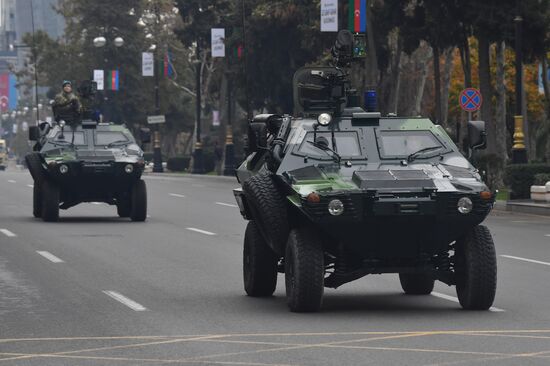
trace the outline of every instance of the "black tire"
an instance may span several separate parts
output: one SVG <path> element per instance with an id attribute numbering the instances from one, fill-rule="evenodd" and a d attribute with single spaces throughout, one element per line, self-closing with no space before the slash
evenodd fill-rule
<path id="1" fill-rule="evenodd" d="M 38 182 L 35 182 L 33 188 L 33 216 L 36 218 L 41 218 L 42 216 L 42 189 Z"/>
<path id="2" fill-rule="evenodd" d="M 44 171 L 44 168 L 42 164 L 42 158 L 38 153 L 34 152 L 35 153 L 30 153 L 25 156 L 25 160 L 30 173 L 35 183 L 43 184 L 46 179 L 46 175 Z"/>
<path id="3" fill-rule="evenodd" d="M 487 227 L 480 225 L 474 228 L 463 238 L 456 243 L 456 268 L 457 284 L 456 288 L 459 301 L 463 308 L 469 310 L 488 310 L 493 304 L 496 292 L 497 280 L 497 261 L 495 247 L 490 231 Z"/>
<path id="4" fill-rule="evenodd" d="M 424 274 L 412 274 L 400 273 L 399 277 L 402 288 L 405 293 L 409 295 L 428 295 L 432 292 L 434 287 L 435 281 L 432 277 Z"/>
<path id="5" fill-rule="evenodd" d="M 254 221 L 249 221 L 245 232 L 243 256 L 243 271 L 244 287 L 247 294 L 253 297 L 264 297 L 271 296 L 276 289 L 278 257 L 267 245 Z"/>
<path id="6" fill-rule="evenodd" d="M 48 180 L 46 180 L 41 184 L 42 208 L 41 212 L 42 216 L 42 219 L 47 222 L 57 222 L 59 219 L 59 212 L 60 194 L 59 187 L 55 183 Z"/>
<path id="7" fill-rule="evenodd" d="M 324 253 L 322 247 L 320 238 L 309 228 L 301 228 L 291 230 L 289 235 L 285 258 L 285 278 L 287 305 L 292 312 L 316 312 L 321 308 L 324 289 L 324 278 L 325 274 L 324 259 Z"/>
<path id="8" fill-rule="evenodd" d="M 125 197 L 118 199 L 116 204 L 117 208 L 117 212 L 118 216 L 122 218 L 126 218 L 130 217 L 131 213 L 131 201 L 129 197 Z"/>
<path id="9" fill-rule="evenodd" d="M 131 204 L 130 217 L 132 221 L 142 222 L 146 220 L 147 216 L 147 196 L 146 185 L 144 181 L 140 179 L 133 185 L 131 193 Z"/>
<path id="10" fill-rule="evenodd" d="M 284 255 L 284 249 L 288 239 L 289 229 L 286 200 L 277 188 L 271 175 L 266 172 L 262 172 L 246 180 L 243 185 L 243 191 L 247 200 L 251 207 L 253 217 L 256 222 L 259 229 L 268 245 L 274 252 L 280 256 Z"/>

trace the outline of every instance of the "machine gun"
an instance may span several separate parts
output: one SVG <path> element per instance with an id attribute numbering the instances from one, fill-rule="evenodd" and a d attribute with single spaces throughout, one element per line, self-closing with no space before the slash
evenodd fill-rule
<path id="1" fill-rule="evenodd" d="M 99 117 L 96 111 L 97 104 L 96 101 L 97 86 L 97 82 L 90 80 L 83 80 L 78 88 L 78 93 L 80 97 L 82 106 L 82 120 L 91 120 L 99 122 Z"/>
<path id="2" fill-rule="evenodd" d="M 364 35 L 352 33 L 344 29 L 338 33 L 336 41 L 331 51 L 333 58 L 333 64 L 329 67 L 306 67 L 298 70 L 294 77 L 294 90 L 296 113 L 307 115 L 317 115 L 324 112 L 328 112 L 339 115 L 345 106 L 359 106 L 359 97 L 356 90 L 352 89 L 349 79 L 349 73 L 345 69 L 350 67 L 352 63 L 364 60 L 366 53 L 366 39 Z"/>

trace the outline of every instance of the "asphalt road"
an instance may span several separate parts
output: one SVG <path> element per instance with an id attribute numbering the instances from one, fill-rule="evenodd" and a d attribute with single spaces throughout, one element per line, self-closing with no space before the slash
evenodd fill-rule
<path id="1" fill-rule="evenodd" d="M 0 365 L 149 365 L 172 364 L 201 365 L 550 365 L 550 218 L 494 213 L 487 221 L 495 240 L 499 257 L 499 285 L 493 311 L 481 312 L 462 311 L 456 301 L 455 289 L 439 283 L 432 296 L 405 296 L 402 292 L 396 275 L 369 276 L 335 290 L 326 290 L 323 311 L 313 314 L 293 314 L 286 309 L 282 274 L 274 298 L 256 299 L 245 296 L 241 279 L 242 243 L 245 224 L 234 204 L 231 189 L 236 186 L 236 181 L 211 177 L 198 178 L 147 177 L 150 216 L 145 223 L 133 223 L 117 217 L 115 208 L 100 204 L 85 204 L 61 213 L 61 223 L 45 223 L 31 217 L 32 179 L 27 172 L 0 172 Z"/>

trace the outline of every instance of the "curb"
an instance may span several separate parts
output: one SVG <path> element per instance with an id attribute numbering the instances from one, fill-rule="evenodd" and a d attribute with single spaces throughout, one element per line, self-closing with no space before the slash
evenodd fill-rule
<path id="1" fill-rule="evenodd" d="M 512 201 L 503 202 L 505 209 L 507 212 L 521 213 L 534 215 L 545 216 L 550 216 L 550 205 L 546 204 L 539 204 L 528 201 L 523 201 L 516 202 Z"/>

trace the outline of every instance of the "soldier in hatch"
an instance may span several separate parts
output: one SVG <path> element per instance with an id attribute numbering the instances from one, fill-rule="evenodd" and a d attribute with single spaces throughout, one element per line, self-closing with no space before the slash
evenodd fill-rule
<path id="1" fill-rule="evenodd" d="M 57 95 L 52 106 L 54 117 L 56 122 L 63 120 L 69 125 L 74 125 L 80 121 L 82 110 L 82 105 L 77 95 L 73 93 L 72 84 L 70 81 L 64 81 L 62 86 L 63 88 L 62 92 Z"/>

